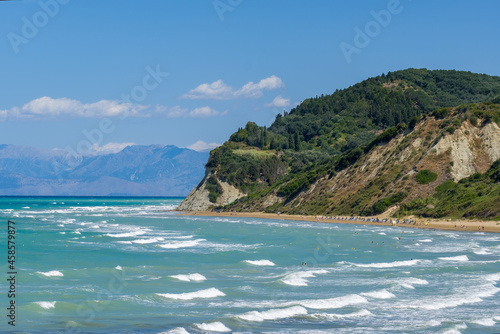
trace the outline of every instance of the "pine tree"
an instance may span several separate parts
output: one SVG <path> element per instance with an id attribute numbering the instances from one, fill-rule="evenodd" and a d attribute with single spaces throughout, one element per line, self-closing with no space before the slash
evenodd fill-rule
<path id="1" fill-rule="evenodd" d="M 294 146 L 295 151 L 299 151 L 300 149 L 300 136 L 297 130 L 295 133 L 295 141 L 294 139 L 295 148 Z"/>

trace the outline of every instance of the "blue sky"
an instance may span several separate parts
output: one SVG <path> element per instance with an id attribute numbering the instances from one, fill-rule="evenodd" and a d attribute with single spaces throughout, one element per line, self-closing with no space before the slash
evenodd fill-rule
<path id="1" fill-rule="evenodd" d="M 404 68 L 454 69 L 500 75 L 500 46 L 498 42 L 500 1 L 469 2 L 400 0 L 380 1 L 310 1 L 278 0 L 274 1 L 242 0 L 170 1 L 18 0 L 0 3 L 0 143 L 33 146 L 43 148 L 65 148 L 83 152 L 93 144 L 95 150 L 115 149 L 129 143 L 174 145 L 199 149 L 213 143 L 221 144 L 236 130 L 250 120 L 262 125 L 270 125 L 276 114 L 311 96 L 331 93 L 372 76 Z"/>

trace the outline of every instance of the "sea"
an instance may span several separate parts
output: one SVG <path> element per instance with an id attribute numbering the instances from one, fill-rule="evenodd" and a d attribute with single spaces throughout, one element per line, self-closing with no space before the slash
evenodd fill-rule
<path id="1" fill-rule="evenodd" d="M 500 333 L 500 234 L 416 229 L 404 225 L 396 227 L 325 223 L 248 218 L 238 216 L 222 217 L 185 216 L 173 211 L 183 199 L 179 198 L 141 198 L 8 197 L 0 199 L 2 271 L 0 333 L 301 333 L 308 334 L 331 333 Z M 13 235 L 15 261 L 8 262 L 8 235 Z M 12 320 L 12 300 L 15 306 Z"/>

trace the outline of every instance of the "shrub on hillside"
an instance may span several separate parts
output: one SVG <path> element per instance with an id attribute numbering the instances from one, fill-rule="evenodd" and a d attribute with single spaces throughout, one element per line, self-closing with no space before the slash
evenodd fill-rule
<path id="1" fill-rule="evenodd" d="M 420 171 L 416 176 L 416 181 L 421 184 L 427 184 L 436 180 L 438 176 L 437 174 L 427 169 Z"/>

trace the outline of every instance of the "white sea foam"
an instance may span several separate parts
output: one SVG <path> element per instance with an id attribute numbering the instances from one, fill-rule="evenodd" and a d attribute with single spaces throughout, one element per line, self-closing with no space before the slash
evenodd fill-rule
<path id="1" fill-rule="evenodd" d="M 431 321 L 427 321 L 425 324 L 426 327 L 435 327 L 441 325 L 442 322 L 437 320 L 429 320 Z"/>
<path id="2" fill-rule="evenodd" d="M 216 332 L 229 332 L 232 330 L 227 327 L 221 322 L 214 322 L 210 323 L 200 323 L 202 324 L 197 323 L 193 324 L 201 330 L 205 331 Z"/>
<path id="3" fill-rule="evenodd" d="M 451 261 L 464 262 L 469 261 L 469 257 L 468 259 L 467 255 L 459 255 L 461 256 L 447 257 L 440 257 L 437 259 L 441 260 L 446 261 Z"/>
<path id="4" fill-rule="evenodd" d="M 172 329 L 166 332 L 162 332 L 158 334 L 190 334 L 182 327 L 179 327 Z"/>
<path id="5" fill-rule="evenodd" d="M 423 279 L 410 277 L 410 278 L 405 279 L 406 282 L 410 284 L 417 285 L 427 285 L 430 283 L 427 280 Z"/>
<path id="6" fill-rule="evenodd" d="M 269 260 L 264 259 L 262 260 L 247 260 L 243 261 L 245 262 L 252 265 L 259 266 L 276 266 L 274 265 L 276 264 Z"/>
<path id="7" fill-rule="evenodd" d="M 315 275 L 321 274 L 325 274 L 330 273 L 326 270 L 322 269 L 318 270 L 312 270 L 296 272 L 288 273 L 280 280 L 284 283 L 288 285 L 297 286 L 308 286 L 306 278 L 310 278 L 315 277 Z"/>
<path id="8" fill-rule="evenodd" d="M 331 320 L 329 321 L 343 319 L 355 318 L 371 316 L 373 315 L 371 312 L 365 309 L 363 309 L 358 311 L 346 314 L 331 314 L 325 313 L 311 314 L 310 317 L 320 320 Z"/>
<path id="9" fill-rule="evenodd" d="M 293 317 L 299 315 L 306 315 L 307 311 L 304 307 L 298 306 L 293 306 L 288 308 L 276 309 L 272 309 L 265 311 L 252 311 L 242 314 L 236 316 L 239 318 L 248 321 L 261 322 L 267 320 L 272 320 L 283 319 Z"/>
<path id="10" fill-rule="evenodd" d="M 361 293 L 361 295 L 366 297 L 380 299 L 386 299 L 395 298 L 395 295 L 392 293 L 384 289 L 382 290 L 373 291 L 371 292 Z"/>
<path id="11" fill-rule="evenodd" d="M 483 326 L 490 327 L 495 326 L 496 323 L 495 318 L 484 318 L 480 319 L 477 319 L 470 322 L 476 324 Z"/>
<path id="12" fill-rule="evenodd" d="M 50 302 L 44 301 L 41 301 L 37 302 L 33 302 L 38 305 L 44 309 L 51 309 L 55 308 L 56 301 Z"/>
<path id="13" fill-rule="evenodd" d="M 37 273 L 47 277 L 62 277 L 65 275 L 62 272 L 53 270 L 54 271 L 42 272 L 37 272 Z"/>
<path id="14" fill-rule="evenodd" d="M 158 295 L 165 298 L 181 300 L 189 300 L 197 298 L 213 298 L 218 297 L 225 296 L 225 293 L 224 293 L 219 290 L 215 288 L 208 288 L 210 289 L 200 290 L 195 292 L 176 294 L 163 294 L 157 293 L 157 296 Z"/>
<path id="15" fill-rule="evenodd" d="M 331 309 L 342 308 L 348 306 L 365 303 L 367 303 L 366 298 L 355 294 L 350 295 L 345 296 L 326 299 L 318 299 L 304 300 L 293 302 L 285 303 L 289 305 L 298 304 L 311 309 Z"/>
<path id="16" fill-rule="evenodd" d="M 491 282 L 496 282 L 500 280 L 500 273 L 495 273 L 497 274 L 489 274 L 484 276 L 484 279 Z"/>
<path id="17" fill-rule="evenodd" d="M 192 247 L 197 246 L 200 242 L 205 241 L 207 240 L 205 239 L 194 239 L 196 240 L 176 241 L 171 241 L 167 243 L 161 244 L 160 247 L 167 249 L 174 249 Z"/>
<path id="18" fill-rule="evenodd" d="M 145 244 L 156 243 L 164 240 L 164 238 L 158 237 L 159 238 L 142 239 L 133 240 L 132 243 L 141 244 Z"/>
<path id="19" fill-rule="evenodd" d="M 463 323 L 461 324 L 456 325 L 452 328 L 448 329 L 441 332 L 441 334 L 461 334 L 460 330 L 462 330 L 467 329 L 467 325 Z"/>
<path id="20" fill-rule="evenodd" d="M 377 234 L 381 235 L 385 235 L 387 234 L 383 232 L 381 232 Z"/>
<path id="21" fill-rule="evenodd" d="M 117 243 L 124 244 L 132 244 L 132 241 L 117 241 Z"/>
<path id="22" fill-rule="evenodd" d="M 193 235 L 189 235 L 187 236 L 169 236 L 169 238 L 174 239 L 190 239 L 194 237 Z"/>
<path id="23" fill-rule="evenodd" d="M 121 272 L 122 268 L 122 267 L 118 265 L 113 269 L 120 270 Z"/>
<path id="24" fill-rule="evenodd" d="M 448 309 L 467 304 L 473 304 L 482 302 L 484 298 L 492 297 L 500 291 L 500 288 L 498 288 L 492 284 L 484 284 L 486 285 L 479 286 L 469 290 L 461 291 L 457 291 L 455 294 L 446 296 L 446 298 L 436 297 L 438 298 L 430 298 L 419 300 L 414 300 L 411 304 L 403 306 L 404 308 L 419 309 L 431 310 Z"/>
<path id="25" fill-rule="evenodd" d="M 194 273 L 196 274 L 191 274 L 183 275 L 185 274 L 173 275 L 169 277 L 175 278 L 179 280 L 188 282 L 193 281 L 202 281 L 206 280 L 206 277 L 198 273 Z"/>
<path id="26" fill-rule="evenodd" d="M 132 237 L 142 235 L 146 233 L 146 231 L 142 230 L 137 230 L 135 231 L 123 233 L 113 234 L 106 234 L 106 236 L 116 238 L 121 238 Z"/>
<path id="27" fill-rule="evenodd" d="M 488 255 L 492 253 L 486 250 L 488 249 L 482 248 L 476 248 L 472 251 L 476 254 L 479 255 Z"/>
<path id="28" fill-rule="evenodd" d="M 417 240 L 420 242 L 426 242 L 427 243 L 432 242 L 432 239 L 423 239 L 421 240 Z"/>
<path id="29" fill-rule="evenodd" d="M 419 263 L 422 260 L 409 260 L 405 261 L 396 261 L 388 263 L 381 263 L 361 264 L 353 264 L 358 267 L 369 268 L 392 268 L 396 267 L 413 266 Z"/>
<path id="30" fill-rule="evenodd" d="M 405 278 L 401 280 L 401 282 L 398 281 L 398 284 L 402 287 L 408 289 L 415 289 L 414 285 L 425 285 L 429 284 L 429 282 L 423 279 L 408 277 L 410 278 Z"/>

